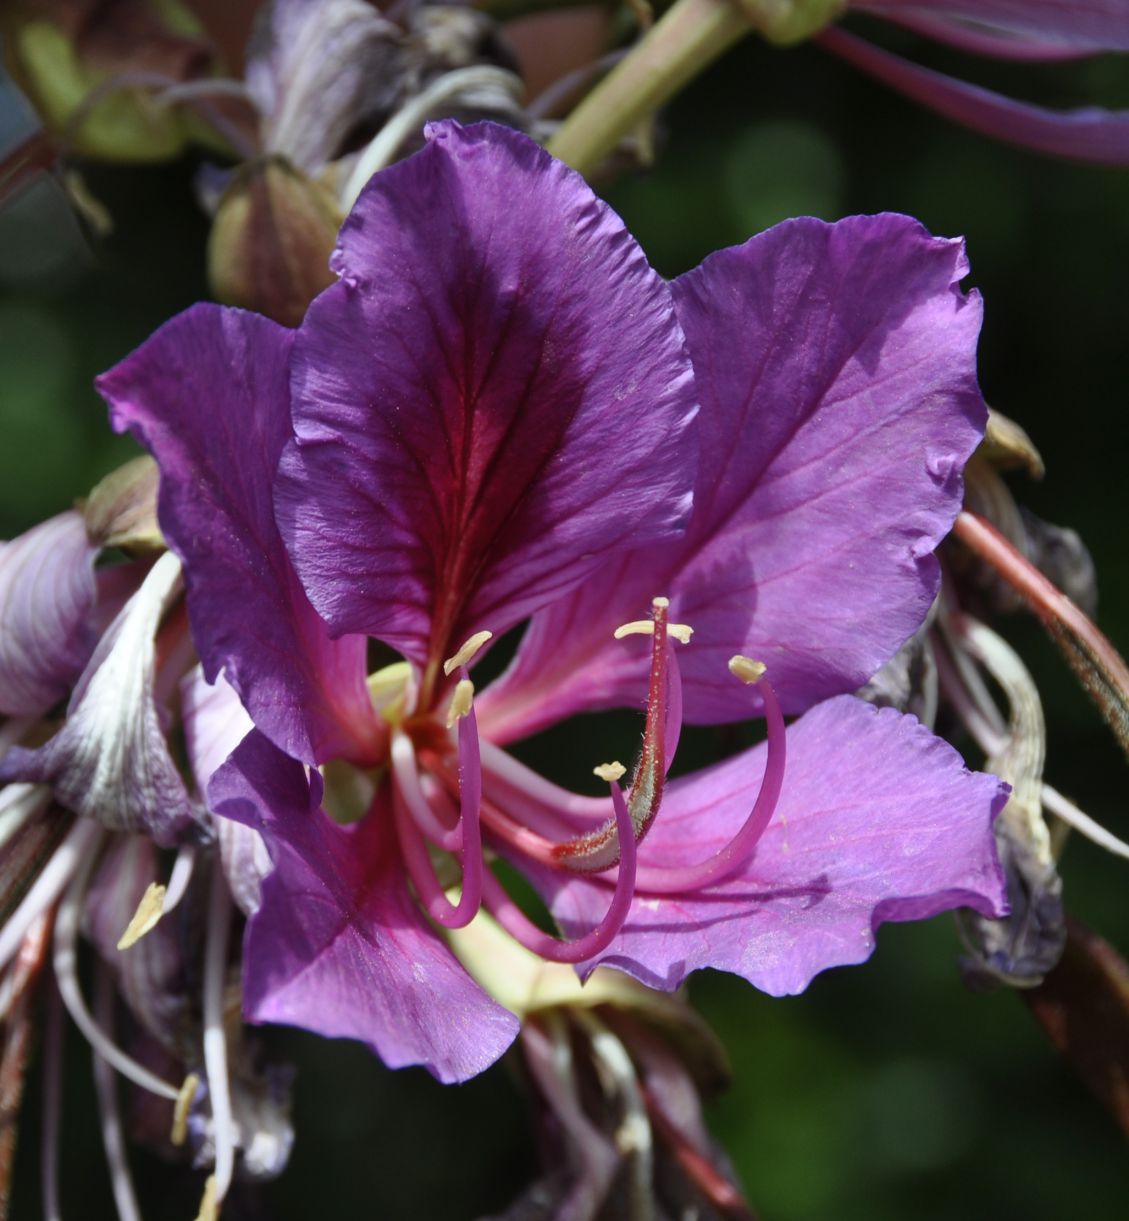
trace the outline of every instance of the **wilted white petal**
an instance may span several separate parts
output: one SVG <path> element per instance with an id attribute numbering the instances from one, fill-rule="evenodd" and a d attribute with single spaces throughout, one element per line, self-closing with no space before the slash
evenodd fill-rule
<path id="1" fill-rule="evenodd" d="M 306 173 L 316 173 L 340 151 L 339 144 L 361 117 L 372 110 L 381 111 L 392 103 L 399 83 L 400 30 L 362 0 L 274 0 L 265 6 L 249 46 L 246 76 L 248 90 L 262 117 L 263 151 L 281 153 Z"/>
<path id="2" fill-rule="evenodd" d="M 40 750 L 12 749 L 0 765 L 0 780 L 32 780 L 51 785 L 59 802 L 76 813 L 96 819 L 106 829 L 146 833 L 162 846 L 175 843 L 193 823 L 200 823 L 204 814 L 190 801 L 182 779 L 170 755 L 153 694 L 156 653 L 154 637 L 163 612 L 179 587 L 180 561 L 171 553 L 165 553 L 154 565 L 142 585 L 108 629 L 78 682 L 63 728 Z"/>

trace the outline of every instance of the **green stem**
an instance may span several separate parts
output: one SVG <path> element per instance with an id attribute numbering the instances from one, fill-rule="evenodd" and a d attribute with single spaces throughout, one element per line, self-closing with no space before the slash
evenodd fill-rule
<path id="1" fill-rule="evenodd" d="M 589 175 L 614 148 L 616 144 L 752 28 L 749 17 L 743 14 L 735 0 L 678 0 L 630 53 L 576 108 L 549 143 L 549 151 L 583 174 Z"/>

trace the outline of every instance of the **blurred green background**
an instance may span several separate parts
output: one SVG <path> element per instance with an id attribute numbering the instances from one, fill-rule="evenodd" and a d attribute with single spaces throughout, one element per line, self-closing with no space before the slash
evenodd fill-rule
<path id="1" fill-rule="evenodd" d="M 915 214 L 936 234 L 967 236 L 974 284 L 987 300 L 980 373 L 986 398 L 1025 425 L 1048 463 L 1044 482 L 1012 479 L 1019 498 L 1042 516 L 1078 529 L 1094 553 L 1101 582 L 1100 622 L 1115 642 L 1129 648 L 1129 567 L 1125 563 L 1128 357 L 1125 282 L 1129 259 L 1129 172 L 1074 166 L 1003 147 L 934 118 L 812 47 L 776 52 L 749 39 L 668 110 L 657 168 L 606 191 L 658 268 L 669 276 L 785 217 L 894 210 Z M 690 994 L 731 1050 L 736 1084 L 709 1108 L 713 1129 L 733 1158 L 753 1205 L 767 1221 L 886 1221 L 1000 1218 L 1121 1220 L 1129 1214 L 1129 1161 L 1122 1138 L 1011 994 L 972 995 L 956 975 L 957 937 L 949 920 L 884 928 L 869 966 L 825 974 L 800 998 L 773 1001 L 731 977 L 696 976 Z M 207 224 L 193 201 L 191 163 L 158 169 L 88 168 L 86 181 L 114 218 L 114 231 L 83 254 L 71 220 L 46 199 L 7 212 L 0 227 L 0 538 L 64 507 L 133 450 L 109 433 L 90 381 L 173 313 L 206 295 L 202 263 Z M 461 1088 L 440 1088 L 422 1071 L 389 1072 L 359 1047 L 280 1032 L 273 1040 L 298 1062 L 295 1150 L 289 1172 L 265 1194 L 264 1218 L 470 1218 L 502 1207 L 538 1170 L 521 1092 L 504 1066 Z M 1041 631 L 1018 618 L 1008 629 L 1040 683 L 1049 721 L 1048 780 L 1110 828 L 1129 839 L 1123 760 L 1100 720 Z M 1015 95 L 1063 106 L 1088 102 L 1129 106 L 1127 64 L 1114 58 L 1046 68 L 985 63 L 888 35 L 920 60 Z M 71 1218 L 111 1216 L 85 1048 L 70 1045 L 63 1201 Z M 1076 838 L 1063 859 L 1067 901 L 1080 917 L 1129 950 L 1125 867 Z M 188 1217 L 199 1184 L 139 1154 L 134 1161 L 148 1217 Z M 35 1215 L 37 1099 L 33 1087 L 18 1172 L 16 1218 Z M 558 737 L 528 745 L 527 757 L 568 781 L 562 758 L 590 759 L 580 741 Z M 575 732 L 588 741 L 634 731 L 629 723 L 591 718 Z"/>

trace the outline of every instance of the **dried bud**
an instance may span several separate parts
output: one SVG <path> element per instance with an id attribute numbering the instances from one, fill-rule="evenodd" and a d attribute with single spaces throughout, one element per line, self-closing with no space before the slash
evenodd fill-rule
<path id="1" fill-rule="evenodd" d="M 118 547 L 131 550 L 158 550 L 164 548 L 164 541 L 157 522 L 156 503 L 159 478 L 158 468 L 152 457 L 145 455 L 130 461 L 109 474 L 94 488 L 83 506 L 83 513 L 88 536 L 102 547 Z"/>
<path id="2" fill-rule="evenodd" d="M 238 173 L 221 200 L 209 241 L 208 268 L 213 292 L 222 301 L 262 313 L 288 326 L 299 325 L 311 300 L 334 280 L 328 264 L 341 219 L 328 192 L 280 158 L 272 158 L 247 165 Z"/>

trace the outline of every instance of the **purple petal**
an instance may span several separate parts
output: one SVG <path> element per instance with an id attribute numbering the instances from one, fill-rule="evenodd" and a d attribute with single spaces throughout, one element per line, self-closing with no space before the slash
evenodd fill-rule
<path id="1" fill-rule="evenodd" d="M 163 533 L 183 560 L 193 634 L 209 683 L 223 670 L 261 730 L 288 753 L 312 762 L 335 756 L 368 758 L 379 730 L 364 683 L 366 642 L 358 637 L 330 642 L 325 626 L 301 591 L 274 521 L 271 486 L 280 453 L 290 434 L 288 360 L 295 333 L 253 314 L 201 304 L 173 319 L 123 362 L 97 380 L 117 429 L 129 428 L 153 452 L 161 468 L 159 514 Z"/>
<path id="2" fill-rule="evenodd" d="M 736 878 L 695 895 L 637 895 L 623 932 L 598 962 L 621 968 L 652 986 L 673 989 L 693 970 L 710 966 L 738 974 L 772 995 L 799 993 L 822 969 L 865 961 L 874 949 L 874 931 L 882 922 L 920 919 L 963 905 L 993 917 L 1006 913 L 1006 889 L 990 825 L 1006 800 L 1007 786 L 993 776 L 967 772 L 956 752 L 912 718 L 845 696 L 817 706 L 789 729 L 787 770 L 779 808 L 750 861 Z M 652 832 L 639 849 L 641 866 L 686 865 L 707 858 L 730 839 L 747 816 L 764 770 L 763 745 L 718 766 L 671 784 Z M 552 910 L 568 934 L 588 928 L 607 909 L 609 883 L 577 878 L 556 889 Z M 541 880 L 553 887 L 561 880 L 556 874 Z"/>
<path id="3" fill-rule="evenodd" d="M 826 29 L 815 39 L 823 46 L 888 85 L 939 114 L 987 136 L 1004 140 L 1045 154 L 1101 164 L 1129 165 L 1129 111 L 1111 111 L 1095 107 L 1058 112 L 1013 100 L 908 62 L 838 29 Z"/>
<path id="4" fill-rule="evenodd" d="M 16 780 L 51 784 L 58 802 L 75 813 L 93 818 L 111 830 L 146 833 L 163 847 L 179 842 L 204 816 L 189 798 L 168 747 L 153 691 L 156 666 L 155 633 L 166 607 L 179 589 L 180 563 L 167 552 L 156 563 L 138 591 L 104 635 L 75 689 L 63 727 L 47 744 L 36 750 L 13 748 L 0 763 L 0 783 Z"/>
<path id="5" fill-rule="evenodd" d="M 612 641 L 614 627 L 643 614 L 655 594 L 671 597 L 671 618 L 695 628 L 693 641 L 679 652 L 688 720 L 711 722 L 748 717 L 758 704 L 728 673 L 726 662 L 736 652 L 762 660 L 787 711 L 796 712 L 827 696 L 856 689 L 919 627 L 938 587 L 938 566 L 932 553 L 960 509 L 962 466 L 982 435 L 986 412 L 975 381 L 975 348 L 981 318 L 980 300 L 957 287 L 967 268 L 961 242 L 932 238 L 910 217 L 851 217 L 832 226 L 810 218 L 782 223 L 739 247 L 719 252 L 674 284 L 676 306 L 690 346 L 701 403 L 699 472 L 690 527 L 682 543 L 609 564 L 579 592 L 535 618 L 508 675 L 479 703 L 484 730 L 498 740 L 529 732 L 576 708 L 624 703 L 643 692 L 647 650 Z"/>
<path id="6" fill-rule="evenodd" d="M 210 779 L 254 726 L 233 688 L 221 675 L 213 686 L 205 683 L 201 669 L 197 667 L 181 682 L 181 702 L 187 751 L 199 793 L 206 793 Z M 214 827 L 226 877 L 234 899 L 245 915 L 257 910 L 261 902 L 261 883 L 271 870 L 270 855 L 258 831 L 227 818 L 215 818 Z"/>
<path id="7" fill-rule="evenodd" d="M 82 516 L 73 510 L 47 520 L 10 542 L 0 543 L 0 714 L 37 718 L 66 696 L 88 659 L 95 642 L 89 619 L 97 596 L 92 566 L 99 547 L 88 538 Z"/>
<path id="8" fill-rule="evenodd" d="M 442 1081 L 464 1081 L 492 1064 L 516 1037 L 519 1022 L 474 983 L 419 911 L 408 890 L 389 811 L 382 802 L 364 821 L 349 828 L 338 827 L 322 813 L 302 767 L 279 753 L 261 734 L 251 733 L 212 781 L 208 798 L 217 812 L 257 828 L 269 843 L 276 867 L 262 887 L 262 906 L 248 923 L 244 959 L 244 1013 L 250 1021 L 295 1025 L 332 1037 L 351 1037 L 369 1044 L 391 1068 L 421 1063 Z"/>
<path id="9" fill-rule="evenodd" d="M 852 0 L 851 8 L 896 20 L 919 17 L 946 20 L 954 24 L 962 21 L 979 28 L 1093 52 L 1129 49 L 1129 0 Z"/>
<path id="10" fill-rule="evenodd" d="M 488 123 L 464 129 L 448 122 L 431 126 L 424 151 L 374 177 L 343 228 L 333 264 L 343 279 L 313 302 L 293 353 L 296 440 L 283 457 L 276 508 L 302 580 L 314 604 L 336 630 L 376 635 L 417 661 L 446 656 L 476 629 L 502 631 L 577 584 L 612 550 L 675 536 L 687 517 L 695 461 L 693 381 L 669 292 L 617 218 L 575 174 L 523 136 Z"/>

